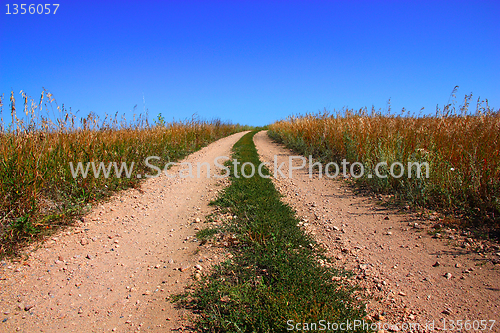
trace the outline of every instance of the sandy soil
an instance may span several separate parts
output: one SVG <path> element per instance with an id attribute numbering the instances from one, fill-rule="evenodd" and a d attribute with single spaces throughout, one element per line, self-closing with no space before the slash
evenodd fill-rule
<path id="1" fill-rule="evenodd" d="M 139 190 L 128 190 L 117 194 L 110 200 L 95 208 L 81 220 L 47 240 L 28 249 L 24 258 L 13 261 L 3 261 L 0 265 L 0 332 L 122 332 L 145 331 L 149 332 L 190 331 L 186 319 L 187 313 L 168 302 L 168 296 L 182 291 L 197 272 L 206 270 L 212 260 L 217 260 L 216 254 L 199 250 L 194 234 L 211 210 L 208 204 L 228 180 L 219 180 L 214 177 L 206 178 L 206 167 L 202 168 L 201 178 L 196 178 L 196 162 L 207 162 L 211 163 L 211 175 L 215 174 L 214 159 L 219 156 L 230 156 L 231 147 L 245 133 L 239 133 L 220 140 L 189 156 L 183 161 L 192 163 L 195 178 L 179 178 L 177 172 L 186 166 L 174 166 L 168 173 L 178 177 L 171 179 L 165 176 L 146 180 Z"/>
<path id="2" fill-rule="evenodd" d="M 472 320 L 467 324 L 480 325 L 480 320 L 486 320 L 487 328 L 472 331 L 500 332 L 500 267 L 499 263 L 500 249 L 497 245 L 480 242 L 457 230 L 445 229 L 435 236 L 429 234 L 435 224 L 440 222 L 437 215 L 429 216 L 391 210 L 381 205 L 379 198 L 355 195 L 345 181 L 319 178 L 316 172 L 311 179 L 307 168 L 293 171 L 293 179 L 280 177 L 274 178 L 275 186 L 284 196 L 283 200 L 291 205 L 302 219 L 302 225 L 328 250 L 328 254 L 342 267 L 352 270 L 355 274 L 351 282 L 364 287 L 363 294 L 372 296 L 367 310 L 371 318 L 387 324 L 386 329 L 396 331 L 403 328 L 402 324 L 419 322 L 421 331 L 432 331 L 432 322 L 436 330 L 450 330 L 454 320 Z M 269 163 L 270 170 L 274 172 L 274 155 L 279 164 L 286 162 L 280 170 L 288 177 L 288 167 L 289 156 L 297 155 L 280 145 L 273 143 L 264 132 L 260 132 L 254 138 L 261 160 Z M 497 320 L 490 331 L 490 320 Z M 302 163 L 296 160 L 295 167 Z M 399 327 L 391 326 L 400 323 Z"/>

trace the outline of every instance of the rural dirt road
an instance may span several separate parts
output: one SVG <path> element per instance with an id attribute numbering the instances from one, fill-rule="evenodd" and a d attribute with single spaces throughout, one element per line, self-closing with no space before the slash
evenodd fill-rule
<path id="1" fill-rule="evenodd" d="M 368 306 L 368 313 L 373 318 L 389 324 L 420 322 L 421 331 L 425 331 L 425 325 L 434 323 L 434 328 L 451 328 L 452 320 L 472 320 L 466 325 L 481 325 L 480 320 L 485 320 L 488 328 L 468 331 L 500 332 L 500 267 L 499 263 L 500 249 L 497 245 L 488 246 L 456 231 L 443 229 L 439 238 L 434 238 L 428 233 L 439 220 L 437 216 L 428 217 L 388 209 L 378 203 L 376 199 L 354 194 L 345 182 L 318 177 L 317 173 L 313 172 L 313 177 L 309 179 L 309 169 L 293 170 L 293 179 L 280 177 L 274 178 L 275 187 L 284 195 L 284 201 L 292 206 L 303 221 L 303 226 L 328 250 L 328 254 L 337 261 L 339 266 L 356 272 L 352 282 L 365 288 L 364 294 L 373 297 Z M 275 143 L 262 131 L 254 137 L 261 161 L 269 163 L 270 170 L 274 172 L 274 155 L 279 164 L 286 162 L 280 170 L 288 177 L 289 156 L 298 155 Z M 295 158 L 294 168 L 303 163 Z M 491 330 L 490 320 L 496 321 Z"/>
<path id="2" fill-rule="evenodd" d="M 207 205 L 223 187 L 223 181 L 214 177 L 206 178 L 206 167 L 202 168 L 201 178 L 196 178 L 196 162 L 207 162 L 211 163 L 211 175 L 215 174 L 214 161 L 217 156 L 230 156 L 232 146 L 245 133 L 238 133 L 211 144 L 183 160 L 193 165 L 194 178 L 179 178 L 171 179 L 164 176 L 146 180 L 139 190 L 130 189 L 117 194 L 111 200 L 100 205 L 73 226 L 56 234 L 47 241 L 27 251 L 28 257 L 15 262 L 3 261 L 0 266 L 0 332 L 127 332 L 142 331 L 151 332 L 188 331 L 183 310 L 177 310 L 166 299 L 170 294 L 181 292 L 196 270 L 204 270 L 213 258 L 205 258 L 203 252 L 197 251 L 198 245 L 194 237 L 196 230 L 203 226 L 204 218 L 212 209 Z M 187 167 L 177 165 L 169 169 L 170 176 Z"/>
<path id="3" fill-rule="evenodd" d="M 188 313 L 175 308 L 166 298 L 173 293 L 181 292 L 197 271 L 205 271 L 223 255 L 219 249 L 206 249 L 199 246 L 194 237 L 196 230 L 204 227 L 204 217 L 212 211 L 208 204 L 228 181 L 205 177 L 203 172 L 202 177 L 170 179 L 164 176 L 145 181 L 139 190 L 129 190 L 119 193 L 110 200 L 94 208 L 83 220 L 53 236 L 47 241 L 27 250 L 27 257 L 14 261 L 3 261 L 0 266 L 0 332 L 189 332 Z M 442 319 L 498 320 L 491 332 L 499 332 L 500 281 L 499 266 L 490 261 L 497 253 L 471 251 L 476 244 L 465 235 L 451 231 L 434 240 L 427 232 L 435 222 L 413 213 L 401 213 L 381 207 L 376 199 L 356 195 L 342 182 L 308 177 L 307 170 L 294 171 L 294 179 L 274 179 L 276 186 L 303 220 L 303 227 L 314 235 L 340 266 L 355 271 L 353 282 L 365 288 L 363 294 L 372 296 L 367 311 L 374 319 L 391 324 L 417 322 L 423 325 L 434 320 L 436 327 L 442 327 Z M 232 145 L 245 133 L 240 133 L 220 140 L 184 159 L 196 167 L 196 162 L 208 162 L 212 165 L 217 156 L 229 156 Z M 279 163 L 287 161 L 293 153 L 270 140 L 263 130 L 254 138 L 262 160 L 272 163 L 275 154 Z M 174 166 L 168 173 L 173 174 L 184 167 Z M 288 170 L 286 165 L 280 169 L 287 175 Z"/>

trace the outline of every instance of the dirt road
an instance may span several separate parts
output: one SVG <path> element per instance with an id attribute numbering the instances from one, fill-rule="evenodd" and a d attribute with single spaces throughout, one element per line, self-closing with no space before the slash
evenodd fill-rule
<path id="1" fill-rule="evenodd" d="M 478 331 L 500 332 L 500 265 L 494 264 L 500 256 L 498 248 L 479 250 L 473 245 L 481 246 L 467 236 L 452 230 L 444 230 L 435 238 L 428 233 L 439 220 L 437 216 L 426 218 L 416 214 L 402 213 L 385 208 L 376 202 L 378 198 L 369 198 L 353 194 L 345 182 L 318 177 L 317 172 L 313 172 L 313 178 L 309 178 L 309 170 L 293 170 L 293 179 L 285 179 L 280 176 L 274 179 L 276 188 L 285 196 L 284 200 L 292 206 L 303 220 L 303 225 L 321 243 L 328 249 L 328 253 L 338 262 L 339 266 L 352 270 L 356 273 L 353 283 L 363 286 L 366 294 L 374 297 L 368 307 L 368 313 L 374 318 L 390 324 L 419 322 L 423 332 L 426 324 L 441 328 L 446 324 L 449 331 L 453 320 L 472 320 L 467 325 L 482 326 Z M 263 130 L 254 137 L 261 161 L 270 163 L 270 170 L 274 171 L 273 160 L 277 156 L 278 165 L 285 162 L 280 171 L 288 177 L 289 157 L 297 154 L 272 142 Z M 479 320 L 486 320 L 487 329 L 482 331 L 483 323 Z M 296 158 L 294 166 L 300 166 L 301 162 Z M 497 320 L 490 331 L 492 323 L 488 320 Z"/>
<path id="2" fill-rule="evenodd" d="M 37 248 L 27 249 L 28 257 L 15 262 L 3 261 L 0 266 L 0 332 L 122 332 L 145 331 L 150 332 L 189 331 L 185 324 L 184 311 L 175 309 L 166 299 L 170 294 L 182 291 L 195 271 L 206 268 L 211 259 L 197 252 L 195 233 L 210 210 L 207 204 L 223 186 L 224 180 L 218 180 L 214 177 L 206 178 L 206 167 L 201 168 L 201 177 L 197 178 L 196 169 L 197 162 L 208 162 L 211 166 L 211 176 L 215 174 L 214 159 L 219 156 L 230 156 L 232 145 L 245 133 L 239 133 L 213 143 L 183 160 L 193 166 L 194 178 L 179 178 L 177 171 L 186 169 L 186 165 L 176 166 L 169 170 L 169 174 L 178 176 L 172 179 L 163 176 L 145 181 L 140 190 L 127 190 L 116 195 L 110 201 L 96 207 L 76 225 L 58 233 Z"/>
<path id="3" fill-rule="evenodd" d="M 0 332 L 125 332 L 144 331 L 149 332 L 190 331 L 185 312 L 174 307 L 166 298 L 173 293 L 181 292 L 196 271 L 205 271 L 211 263 L 218 260 L 217 255 L 200 247 L 193 236 L 211 209 L 206 205 L 228 181 L 207 177 L 203 167 L 201 177 L 185 178 L 170 179 L 165 176 L 145 181 L 140 190 L 130 190 L 119 193 L 109 201 L 95 208 L 81 221 L 34 248 L 28 249 L 26 257 L 15 262 L 3 261 L 0 266 Z M 355 271 L 352 283 L 364 287 L 364 294 L 372 297 L 367 309 L 371 317 L 389 324 L 418 322 L 424 332 L 426 324 L 434 322 L 435 327 L 443 328 L 443 318 L 450 329 L 451 320 L 484 320 L 490 329 L 492 319 L 497 321 L 491 330 L 478 331 L 499 332 L 500 292 L 499 266 L 489 260 L 498 254 L 485 251 L 473 251 L 474 240 L 451 230 L 434 239 L 428 232 L 438 219 L 431 220 L 415 214 L 394 212 L 377 204 L 377 199 L 354 195 L 344 182 L 309 177 L 308 170 L 294 170 L 293 179 L 275 178 L 274 183 L 303 220 L 302 225 L 322 243 L 339 265 Z M 219 156 L 230 156 L 230 148 L 244 133 L 239 133 L 214 143 L 184 159 L 195 167 L 197 162 L 209 162 L 214 175 L 214 159 Z M 286 162 L 281 169 L 286 176 L 289 156 L 294 154 L 271 141 L 263 131 L 254 138 L 262 160 L 272 164 L 275 154 L 279 163 Z M 168 171 L 172 176 L 185 167 L 176 166 Z"/>

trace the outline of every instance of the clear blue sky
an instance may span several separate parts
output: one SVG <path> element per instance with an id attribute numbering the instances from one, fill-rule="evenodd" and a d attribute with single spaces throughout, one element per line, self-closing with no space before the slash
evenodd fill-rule
<path id="1" fill-rule="evenodd" d="M 7 1 L 1 0 L 0 31 L 0 92 L 8 96 L 12 88 L 17 93 L 22 89 L 37 100 L 44 87 L 53 94 L 59 104 L 85 115 L 92 110 L 100 115 L 119 113 L 131 118 L 133 106 L 137 104 L 137 114 L 143 110 L 143 94 L 151 120 L 161 112 L 167 120 L 189 118 L 195 113 L 202 119 L 219 118 L 241 124 L 264 125 L 292 114 L 338 109 L 346 106 L 357 109 L 365 106 L 385 109 L 390 97 L 393 111 L 399 111 L 402 107 L 417 112 L 424 106 L 427 113 L 434 113 L 437 104 L 442 107 L 446 103 L 454 86 L 460 86 L 457 96 L 459 100 L 466 94 L 489 99 L 490 106 L 500 108 L 500 1 L 169 1 L 61 1 L 56 15 L 6 15 Z"/>

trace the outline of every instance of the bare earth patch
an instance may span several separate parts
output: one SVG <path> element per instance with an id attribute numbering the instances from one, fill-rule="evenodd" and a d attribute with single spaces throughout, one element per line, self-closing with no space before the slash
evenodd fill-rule
<path id="1" fill-rule="evenodd" d="M 110 200 L 100 205 L 73 226 L 60 232 L 41 244 L 37 244 L 28 249 L 23 259 L 12 261 L 3 261 L 0 266 L 0 332 L 129 332 L 138 331 L 157 332 L 190 330 L 186 320 L 189 314 L 181 309 L 176 309 L 168 300 L 169 295 L 183 291 L 195 272 L 206 270 L 214 258 L 212 253 L 198 250 L 198 243 L 194 235 L 211 209 L 208 205 L 227 180 L 219 180 L 213 177 L 215 173 L 214 159 L 219 156 L 230 156 L 232 145 L 246 133 L 238 133 L 213 143 L 183 160 L 191 163 L 195 168 L 197 162 L 210 162 L 212 177 L 207 178 L 204 166 L 200 178 L 196 178 L 196 168 L 192 169 L 195 178 L 179 178 L 171 179 L 163 176 L 145 181 L 139 190 L 132 189 L 118 193 Z M 186 166 L 174 166 L 168 173 L 173 175 Z"/>
<path id="2" fill-rule="evenodd" d="M 426 217 L 412 213 L 403 213 L 388 209 L 376 203 L 376 199 L 355 195 L 343 181 L 320 178 L 315 173 L 311 179 L 307 169 L 293 171 L 293 179 L 278 177 L 273 179 L 275 186 L 284 196 L 283 200 L 293 207 L 302 220 L 301 224 L 327 249 L 329 255 L 337 261 L 339 266 L 351 270 L 356 274 L 351 282 L 364 288 L 363 293 L 372 297 L 367 309 L 368 315 L 376 321 L 387 323 L 386 328 L 396 331 L 402 328 L 392 325 L 400 323 L 420 323 L 420 332 L 437 330 L 450 329 L 454 320 L 471 320 L 470 324 L 479 325 L 481 320 L 486 320 L 487 330 L 469 330 L 476 331 L 500 332 L 500 267 L 498 263 L 500 248 L 479 243 L 457 230 L 445 229 L 436 237 L 429 233 L 440 220 L 436 217 Z M 289 156 L 297 155 L 282 146 L 274 143 L 263 130 L 254 137 L 261 161 L 268 162 L 270 171 L 274 173 L 274 155 L 278 157 L 278 165 L 285 162 L 281 170 L 287 177 Z M 491 320 L 497 321 L 490 331 Z M 295 165 L 301 165 L 297 159 Z"/>

